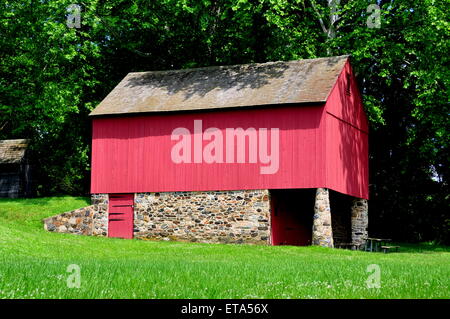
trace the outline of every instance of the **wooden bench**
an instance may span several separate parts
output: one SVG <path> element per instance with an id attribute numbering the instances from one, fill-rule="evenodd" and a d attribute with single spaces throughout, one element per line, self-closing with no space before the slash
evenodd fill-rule
<path id="1" fill-rule="evenodd" d="M 384 253 L 388 253 L 389 251 L 393 251 L 398 252 L 398 251 L 400 247 L 401 246 L 381 246 L 381 248 Z"/>
<path id="2" fill-rule="evenodd" d="M 339 243 L 334 246 L 337 248 L 341 248 L 345 249 L 358 250 L 360 249 L 360 245 L 359 244 L 349 243 Z"/>
<path id="3" fill-rule="evenodd" d="M 384 250 L 380 247 L 382 246 L 386 246 L 387 248 L 387 243 L 391 241 L 391 239 L 370 238 L 369 238 L 365 238 L 365 242 L 364 249 L 366 251 L 374 252 L 378 252 Z"/>

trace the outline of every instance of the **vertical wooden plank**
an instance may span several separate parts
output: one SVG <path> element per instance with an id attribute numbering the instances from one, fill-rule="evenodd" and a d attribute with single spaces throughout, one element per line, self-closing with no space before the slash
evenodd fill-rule
<path id="1" fill-rule="evenodd" d="M 357 86 L 349 64 L 347 64 L 340 75 L 336 84 L 331 92 L 326 104 L 326 168 L 327 174 L 326 187 L 337 191 L 346 194 L 360 198 L 368 199 L 369 195 L 368 166 L 368 130 L 367 121 Z M 350 87 L 350 91 L 346 90 Z"/>

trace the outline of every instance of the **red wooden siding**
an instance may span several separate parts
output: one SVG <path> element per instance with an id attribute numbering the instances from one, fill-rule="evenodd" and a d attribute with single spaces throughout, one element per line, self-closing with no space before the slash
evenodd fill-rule
<path id="1" fill-rule="evenodd" d="M 368 199 L 368 123 L 364 112 L 360 95 L 349 63 L 347 62 L 326 103 L 326 117 L 325 121 L 326 127 L 326 168 L 327 174 L 326 186 L 329 188 L 339 192 L 357 197 Z"/>
<path id="2" fill-rule="evenodd" d="M 323 122 L 324 108 L 320 106 L 311 107 L 280 107 L 269 109 L 252 109 L 199 113 L 174 113 L 170 115 L 159 115 L 130 117 L 93 119 L 92 181 L 91 190 L 94 193 L 119 193 L 181 191 L 225 190 L 280 188 L 308 188 L 323 185 L 325 181 L 325 150 Z M 216 126 L 225 134 L 225 128 L 280 128 L 280 161 L 278 173 L 271 175 L 260 174 L 260 163 L 207 163 L 174 164 L 171 159 L 171 148 L 176 142 L 170 139 L 173 128 L 185 127 L 193 131 L 193 120 L 203 119 L 203 129 Z"/>
<path id="3" fill-rule="evenodd" d="M 134 194 L 110 194 L 109 197 L 108 224 L 108 237 L 114 237 L 130 239 L 133 238 L 133 214 Z"/>
<path id="4" fill-rule="evenodd" d="M 358 89 L 356 80 L 353 73 L 349 62 L 347 62 L 344 67 L 336 83 L 327 100 L 326 107 L 327 113 L 331 114 L 340 119 L 365 132 L 368 132 L 368 122 L 363 109 L 361 96 Z"/>
<path id="5" fill-rule="evenodd" d="M 326 184 L 328 189 L 329 188 L 339 192 L 362 198 L 368 198 L 368 155 L 367 142 L 368 138 L 367 134 L 330 115 L 326 116 L 327 130 L 327 149 L 326 162 L 327 180 Z"/>

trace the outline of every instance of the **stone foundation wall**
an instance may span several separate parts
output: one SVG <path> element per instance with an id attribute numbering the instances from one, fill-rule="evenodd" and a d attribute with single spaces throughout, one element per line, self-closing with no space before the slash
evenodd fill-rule
<path id="1" fill-rule="evenodd" d="M 171 240 L 202 242 L 207 242 L 269 244 L 270 232 L 270 203 L 268 190 L 251 190 L 247 191 L 185 192 L 143 193 L 135 194 L 134 213 L 134 238 L 142 239 Z M 44 219 L 44 228 L 49 231 L 99 236 L 108 236 L 108 194 L 93 194 L 91 200 L 93 205 Z"/>
<path id="2" fill-rule="evenodd" d="M 84 235 L 94 235 L 93 224 L 93 219 L 97 209 L 96 205 L 93 205 L 67 212 L 62 214 L 50 217 L 43 220 L 44 224 L 44 229 L 54 232 L 66 233 L 70 233 Z"/>
<path id="3" fill-rule="evenodd" d="M 135 195 L 134 237 L 144 239 L 156 239 L 201 242 L 205 242 L 269 244 L 270 232 L 270 203 L 268 190 L 248 190 L 244 191 L 181 192 L 149 193 L 139 193 Z"/>
<path id="4" fill-rule="evenodd" d="M 43 220 L 44 225 L 44 229 L 52 232 L 69 233 L 84 235 L 101 236 L 107 236 L 108 228 L 108 194 L 93 194 L 91 200 L 92 205 L 67 212 L 47 218 Z"/>
<path id="5" fill-rule="evenodd" d="M 187 241 L 210 243 L 237 243 L 270 244 L 270 198 L 268 190 L 245 190 L 241 191 L 174 192 L 154 193 L 136 193 L 134 201 L 134 238 L 143 239 Z M 92 205 L 44 219 L 44 228 L 49 231 L 65 233 L 100 236 L 108 236 L 108 194 L 92 194 Z M 313 226 L 312 244 L 328 247 L 334 247 L 333 232 L 339 232 L 338 223 L 332 227 L 332 214 L 330 210 L 329 190 L 320 187 L 316 192 Z M 358 244 L 363 243 L 367 233 L 368 216 L 367 201 L 362 199 L 355 199 L 351 209 L 351 237 L 353 243 Z"/>
<path id="6" fill-rule="evenodd" d="M 107 236 L 108 232 L 108 202 L 109 204 L 108 198 L 108 194 L 91 194 L 91 204 L 96 207 L 96 213 L 93 217 L 93 235 L 100 236 Z"/>

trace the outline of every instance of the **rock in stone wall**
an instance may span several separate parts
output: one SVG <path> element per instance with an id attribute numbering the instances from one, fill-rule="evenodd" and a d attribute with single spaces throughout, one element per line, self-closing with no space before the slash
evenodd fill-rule
<path id="1" fill-rule="evenodd" d="M 144 239 L 159 239 L 204 242 L 242 243 L 269 244 L 270 232 L 269 228 L 270 218 L 270 203 L 268 190 L 247 190 L 243 191 L 223 191 L 189 192 L 139 193 L 135 195 L 134 237 Z"/>
<path id="2" fill-rule="evenodd" d="M 54 232 L 66 233 L 70 233 L 84 235 L 93 235 L 93 225 L 92 221 L 97 209 L 96 205 L 93 205 L 67 212 L 62 214 L 50 217 L 43 220 L 44 224 L 44 229 Z"/>
<path id="3" fill-rule="evenodd" d="M 324 188 L 318 188 L 316 191 L 316 195 L 314 211 L 313 223 L 313 227 L 312 244 L 327 247 L 334 247 L 331 220 L 331 214 L 330 207 L 329 194 L 328 189 Z"/>
<path id="4" fill-rule="evenodd" d="M 91 194 L 91 204 L 97 207 L 96 212 L 93 217 L 93 235 L 98 236 L 107 236 L 108 230 L 108 206 L 109 200 L 108 194 Z"/>

